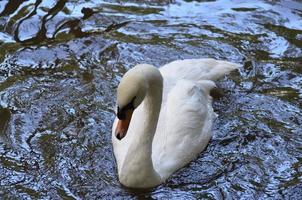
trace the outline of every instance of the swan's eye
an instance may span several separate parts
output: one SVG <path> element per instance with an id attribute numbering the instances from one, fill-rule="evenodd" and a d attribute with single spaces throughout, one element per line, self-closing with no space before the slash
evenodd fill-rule
<path id="1" fill-rule="evenodd" d="M 118 119 L 123 120 L 127 117 L 126 116 L 125 114 L 127 110 L 132 110 L 132 112 L 135 108 L 134 107 L 134 101 L 136 97 L 134 97 L 130 103 L 125 106 L 121 108 L 118 106 L 117 109 L 117 115 Z"/>
<path id="2" fill-rule="evenodd" d="M 127 110 L 132 110 L 133 112 L 134 108 L 132 101 L 131 103 L 122 108 L 118 107 L 117 110 L 117 116 L 120 120 L 124 120 L 126 118 L 126 114 L 125 114 Z"/>

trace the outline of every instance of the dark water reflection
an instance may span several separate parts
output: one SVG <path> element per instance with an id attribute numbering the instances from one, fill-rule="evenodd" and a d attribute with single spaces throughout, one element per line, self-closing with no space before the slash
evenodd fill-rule
<path id="1" fill-rule="evenodd" d="M 20 1 L 0 1 L 0 186 L 0 196 L 5 199 L 74 199 L 121 198 L 192 199 L 200 198 L 219 199 L 259 199 L 274 198 L 299 199 L 302 195 L 302 88 L 302 3 L 298 1 L 271 1 L 267 0 L 249 1 L 222 0 L 216 1 L 122 1 L 75 1 L 71 0 L 47 1 L 38 0 Z M 114 114 L 115 87 L 125 71 L 137 63 L 145 62 L 159 66 L 176 59 L 212 57 L 244 64 L 244 68 L 217 83 L 226 94 L 214 102 L 214 108 L 219 115 L 214 128 L 214 136 L 206 151 L 195 161 L 174 175 L 166 183 L 151 190 L 129 190 L 120 186 L 117 180 L 116 169 L 112 153 L 110 129 Z"/>

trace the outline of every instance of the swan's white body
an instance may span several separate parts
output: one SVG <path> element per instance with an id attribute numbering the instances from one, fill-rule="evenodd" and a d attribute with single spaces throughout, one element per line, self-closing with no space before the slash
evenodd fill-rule
<path id="1" fill-rule="evenodd" d="M 158 75 L 155 69 L 151 69 L 150 65 L 141 65 L 132 70 L 132 74 L 138 73 L 146 75 L 149 82 L 147 93 L 142 102 L 135 110 L 132 117 L 127 134 L 122 140 L 118 140 L 115 136 L 115 131 L 118 119 L 115 120 L 112 131 L 112 139 L 115 157 L 117 162 L 119 179 L 122 184 L 129 187 L 141 188 L 152 187 L 158 185 L 166 180 L 172 173 L 181 168 L 197 157 L 199 153 L 205 149 L 212 135 L 212 122 L 216 115 L 213 110 L 212 105 L 212 99 L 209 94 L 210 91 L 215 85 L 214 81 L 227 74 L 231 71 L 238 68 L 238 65 L 233 63 L 211 59 L 191 59 L 175 61 L 166 65 L 159 69 L 162 79 Z M 129 79 L 127 84 L 131 85 L 131 78 L 127 78 Z"/>

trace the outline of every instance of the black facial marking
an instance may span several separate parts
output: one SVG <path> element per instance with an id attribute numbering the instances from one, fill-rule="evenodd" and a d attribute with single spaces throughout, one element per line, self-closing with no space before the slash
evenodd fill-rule
<path id="1" fill-rule="evenodd" d="M 134 97 L 131 102 L 122 108 L 118 107 L 117 110 L 117 115 L 118 119 L 123 120 L 126 118 L 126 114 L 125 114 L 127 110 L 134 110 L 134 101 L 136 97 Z"/>
<path id="2" fill-rule="evenodd" d="M 117 115 L 118 119 L 123 120 L 124 120 L 126 116 L 125 115 L 125 110 L 120 108 L 119 106 L 117 109 Z"/>

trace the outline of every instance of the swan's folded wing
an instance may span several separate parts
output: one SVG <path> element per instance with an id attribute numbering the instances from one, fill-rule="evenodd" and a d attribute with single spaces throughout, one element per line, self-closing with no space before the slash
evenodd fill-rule
<path id="1" fill-rule="evenodd" d="M 193 159 L 197 157 L 200 152 L 206 147 L 211 137 L 212 121 L 215 116 L 211 104 L 212 100 L 209 94 L 210 89 L 216 85 L 211 81 L 199 81 L 197 84 L 187 80 L 179 80 L 167 95 L 165 104 L 162 108 L 157 129 L 153 143 L 153 153 L 152 155 L 155 167 L 159 174 L 166 178 L 172 174 L 172 173 L 185 165 Z"/>
<path id="2" fill-rule="evenodd" d="M 231 62 L 209 58 L 205 58 L 201 59 L 193 59 L 177 60 L 167 64 L 160 68 L 160 70 L 164 78 L 167 79 L 176 80 L 185 79 L 193 81 L 206 80 L 212 80 L 214 81 L 228 74 L 232 71 L 239 68 L 240 65 Z"/>

